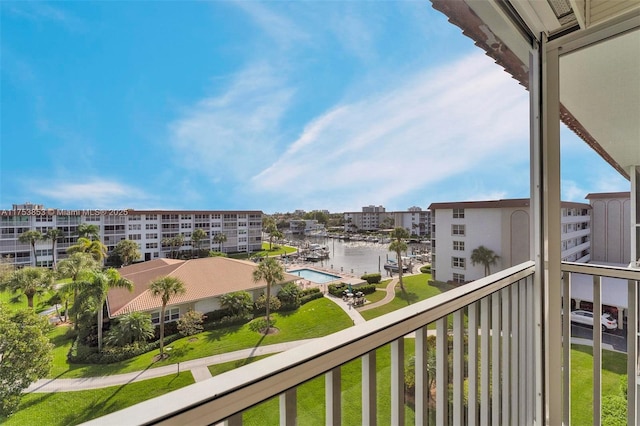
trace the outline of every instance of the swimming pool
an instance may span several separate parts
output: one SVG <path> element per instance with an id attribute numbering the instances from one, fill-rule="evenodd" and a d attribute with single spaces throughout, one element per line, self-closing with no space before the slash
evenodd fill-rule
<path id="1" fill-rule="evenodd" d="M 322 284 L 337 280 L 341 278 L 340 276 L 322 272 L 310 269 L 298 269 L 294 270 L 286 271 L 291 274 L 300 276 L 300 277 L 318 284 Z"/>

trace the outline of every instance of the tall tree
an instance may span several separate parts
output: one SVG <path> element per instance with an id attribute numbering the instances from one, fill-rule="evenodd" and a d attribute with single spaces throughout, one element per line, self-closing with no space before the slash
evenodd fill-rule
<path id="1" fill-rule="evenodd" d="M 114 256 L 117 257 L 118 262 L 121 266 L 125 266 L 129 265 L 136 260 L 138 260 L 141 256 L 140 250 L 138 244 L 134 241 L 125 239 L 120 241 L 116 246 L 113 251 Z"/>
<path id="2" fill-rule="evenodd" d="M 49 269 L 40 267 L 26 267 L 15 271 L 3 282 L 1 287 L 14 293 L 23 293 L 27 298 L 28 307 L 33 309 L 33 303 L 35 295 L 40 295 L 53 288 L 54 277 Z"/>
<path id="3" fill-rule="evenodd" d="M 57 272 L 60 277 L 69 278 L 72 280 L 61 288 L 63 291 L 73 293 L 73 303 L 75 303 L 78 297 L 78 293 L 84 286 L 83 282 L 85 277 L 88 278 L 91 271 L 99 269 L 99 264 L 90 254 L 82 252 L 77 252 L 72 254 L 67 258 L 62 260 L 58 265 Z M 77 309 L 74 309 L 74 329 L 77 330 L 78 314 Z M 68 306 L 65 306 L 65 311 L 68 311 Z"/>
<path id="4" fill-rule="evenodd" d="M 160 359 L 164 358 L 164 335 L 165 315 L 166 307 L 171 298 L 186 292 L 186 287 L 183 281 L 175 277 L 166 276 L 155 280 L 151 283 L 150 288 L 151 294 L 156 297 L 161 297 L 162 305 L 160 316 Z"/>
<path id="5" fill-rule="evenodd" d="M 271 217 L 268 216 L 263 219 L 263 229 L 265 233 L 269 235 L 269 251 L 272 251 L 272 246 L 274 239 L 282 238 L 283 234 L 278 230 L 275 220 Z"/>
<path id="6" fill-rule="evenodd" d="M 51 228 L 53 229 L 48 230 L 46 234 L 43 237 L 44 240 L 48 240 L 52 242 L 52 264 L 54 271 L 56 268 L 56 249 L 58 240 L 64 235 L 62 230 L 55 228 Z"/>
<path id="7" fill-rule="evenodd" d="M 0 304 L 0 416 L 9 416 L 17 409 L 24 390 L 32 383 L 41 378 L 45 377 L 50 371 L 53 359 L 52 351 L 53 347 L 46 335 L 49 326 L 47 320 L 30 310 L 22 310 L 13 314 Z"/>
<path id="8" fill-rule="evenodd" d="M 133 291 L 133 283 L 127 279 L 121 277 L 117 270 L 112 268 L 102 271 L 91 271 L 86 281 L 82 282 L 81 294 L 94 300 L 97 311 L 97 316 L 98 350 L 102 351 L 103 335 L 103 329 L 104 307 L 109 290 L 113 288 L 124 288 Z"/>
<path id="9" fill-rule="evenodd" d="M 490 275 L 490 266 L 494 266 L 497 265 L 497 261 L 500 257 L 492 250 L 485 247 L 482 245 L 472 251 L 471 256 L 471 261 L 474 266 L 481 263 L 484 267 L 485 276 Z"/>
<path id="10" fill-rule="evenodd" d="M 179 253 L 179 249 L 184 245 L 184 235 L 182 234 L 175 235 L 177 236 L 162 239 L 161 243 L 163 247 L 169 247 L 169 258 L 177 259 Z"/>
<path id="11" fill-rule="evenodd" d="M 266 327 L 265 334 L 268 334 L 270 329 L 270 311 L 271 289 L 272 286 L 284 280 L 284 267 L 274 258 L 267 257 L 262 260 L 254 271 L 253 274 L 253 278 L 254 282 L 258 282 L 262 280 L 266 281 Z"/>
<path id="12" fill-rule="evenodd" d="M 198 256 L 200 256 L 202 241 L 206 239 L 207 238 L 207 234 L 206 233 L 203 229 L 199 228 L 194 230 L 191 236 L 191 238 L 192 246 L 195 247 Z"/>
<path id="13" fill-rule="evenodd" d="M 94 224 L 80 223 L 77 228 L 78 238 L 86 238 L 90 240 L 95 240 L 99 239 L 99 232 L 100 230 L 98 226 Z"/>
<path id="14" fill-rule="evenodd" d="M 70 254 L 81 252 L 82 253 L 88 253 L 98 262 L 102 263 L 107 254 L 107 248 L 101 241 L 97 240 L 92 240 L 84 237 L 80 237 L 75 245 L 70 246 L 67 250 L 67 253 Z"/>
<path id="15" fill-rule="evenodd" d="M 34 230 L 28 230 L 19 235 L 18 241 L 22 243 L 29 243 L 31 246 L 34 258 L 34 265 L 32 266 L 37 266 L 37 262 L 36 245 L 37 242 L 42 240 L 43 236 L 41 232 Z"/>
<path id="16" fill-rule="evenodd" d="M 236 291 L 238 292 L 226 293 L 220 297 L 220 301 L 221 307 L 228 310 L 232 315 L 236 315 L 240 316 L 245 315 L 251 311 L 253 305 L 252 300 L 250 293 L 243 291 Z"/>
<path id="17" fill-rule="evenodd" d="M 406 251 L 408 247 L 407 243 L 403 240 L 410 238 L 409 232 L 405 228 L 401 227 L 395 227 L 390 234 L 391 242 L 389 246 L 389 251 L 395 252 L 397 256 L 398 271 L 399 277 L 399 284 L 402 291 L 404 294 L 405 290 L 403 283 L 403 273 L 402 256 L 402 252 Z"/>
<path id="18" fill-rule="evenodd" d="M 224 253 L 224 244 L 227 240 L 227 235 L 222 232 L 221 232 L 214 235 L 213 240 L 216 243 L 220 245 L 220 251 Z"/>

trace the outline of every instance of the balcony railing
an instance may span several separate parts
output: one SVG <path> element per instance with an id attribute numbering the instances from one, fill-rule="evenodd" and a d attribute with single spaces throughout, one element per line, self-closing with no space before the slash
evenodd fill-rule
<path id="1" fill-rule="evenodd" d="M 405 363 L 411 354 L 405 352 L 405 339 L 415 339 L 413 358 L 415 362 L 415 424 L 531 424 L 535 422 L 535 383 L 537 351 L 535 311 L 534 262 L 526 262 L 519 265 L 359 325 L 317 340 L 311 343 L 216 376 L 210 379 L 95 420 L 93 424 L 214 424 L 224 421 L 229 425 L 242 425 L 243 413 L 260 403 L 278 395 L 280 403 L 280 424 L 292 425 L 297 423 L 297 388 L 313 378 L 325 375 L 325 424 L 340 424 L 344 403 L 341 393 L 341 368 L 348 362 L 361 358 L 361 401 L 356 401 L 361 407 L 362 424 L 376 424 L 379 408 L 377 394 L 383 390 L 376 385 L 380 372 L 376 365 L 376 352 L 383 346 L 390 346 L 390 392 L 390 407 L 384 407 L 389 416 L 383 423 L 397 425 L 405 424 Z M 429 355 L 435 349 L 435 369 Z M 435 333 L 435 344 L 427 336 Z M 430 386 L 435 370 L 435 387 Z"/>
<path id="2" fill-rule="evenodd" d="M 575 274 L 582 274 L 592 277 L 592 283 L 593 313 L 602 312 L 603 302 L 603 291 L 611 293 L 615 292 L 618 297 L 617 308 L 623 311 L 618 317 L 618 321 L 626 319 L 626 326 L 621 330 L 626 341 L 627 367 L 627 425 L 638 425 L 638 415 L 637 411 L 640 404 L 638 388 L 640 384 L 640 374 L 638 352 L 638 288 L 640 281 L 640 270 L 591 264 L 586 264 L 563 262 L 562 266 L 563 276 L 563 294 L 570 296 L 563 299 L 570 301 L 574 292 L 572 286 L 572 280 L 576 278 Z M 600 424 L 602 412 L 602 401 L 603 335 L 600 325 L 596 324 L 592 329 L 593 359 L 592 373 L 593 381 L 592 393 L 593 397 L 593 412 L 594 424 Z M 566 344 L 563 348 L 564 383 L 563 388 L 564 424 L 570 424 L 571 414 L 571 346 Z M 571 322 L 566 319 L 563 323 L 563 336 L 571 336 Z M 569 318 L 572 306 L 571 302 L 563 304 L 563 318 Z M 603 278 L 614 278 L 617 282 L 604 282 Z M 594 322 L 598 321 L 599 315 L 594 314 Z"/>

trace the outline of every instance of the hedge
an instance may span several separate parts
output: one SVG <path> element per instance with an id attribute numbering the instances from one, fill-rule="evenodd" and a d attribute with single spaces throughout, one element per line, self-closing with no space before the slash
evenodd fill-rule
<path id="1" fill-rule="evenodd" d="M 381 274 L 379 273 L 369 273 L 371 274 L 366 274 L 361 276 L 361 279 L 365 280 L 369 284 L 376 284 L 380 282 L 381 280 Z"/>
<path id="2" fill-rule="evenodd" d="M 331 284 L 328 286 L 328 290 L 331 295 L 338 297 L 342 297 L 344 290 L 348 290 L 348 284 L 344 283 L 340 283 L 338 284 Z M 362 292 L 364 294 L 370 294 L 376 291 L 376 284 L 368 284 L 366 285 L 352 286 L 353 290 Z"/>
<path id="3" fill-rule="evenodd" d="M 421 267 L 420 270 L 421 273 L 431 273 L 431 265 L 425 265 Z"/>
<path id="4" fill-rule="evenodd" d="M 108 364 L 123 361 L 159 348 L 159 340 L 147 343 L 136 343 L 123 347 L 110 347 L 104 348 L 100 354 L 96 347 L 87 346 L 82 344 L 76 339 L 72 345 L 68 353 L 67 358 L 70 363 L 91 364 Z M 182 337 L 178 334 L 173 334 L 164 338 L 164 344 L 166 345 Z"/>

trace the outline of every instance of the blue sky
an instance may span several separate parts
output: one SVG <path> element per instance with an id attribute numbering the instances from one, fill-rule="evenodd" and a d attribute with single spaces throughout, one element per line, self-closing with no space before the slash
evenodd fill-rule
<path id="1" fill-rule="evenodd" d="M 383 205 L 389 210 L 404 210 L 415 205 L 426 209 L 431 202 L 528 197 L 528 93 L 477 48 L 427 2 L 290 2 L 190 1 L 48 2 L 4 1 L 0 4 L 1 22 L 0 209 L 28 201 L 59 208 L 214 209 L 258 209 L 267 213 L 303 210 L 357 211 L 368 204 Z M 630 185 L 574 135 L 563 128 L 563 200 L 582 201 L 588 192 L 627 191 Z"/>

